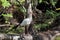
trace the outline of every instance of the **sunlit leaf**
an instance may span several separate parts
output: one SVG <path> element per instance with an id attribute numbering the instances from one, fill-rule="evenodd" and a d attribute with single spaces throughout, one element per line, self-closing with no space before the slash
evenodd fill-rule
<path id="1" fill-rule="evenodd" d="M 56 10 L 60 10 L 60 8 L 56 8 Z"/>
<path id="2" fill-rule="evenodd" d="M 12 14 L 1 14 L 5 17 L 13 17 Z"/>
<path id="3" fill-rule="evenodd" d="M 6 0 L 1 0 L 3 8 L 4 7 L 5 9 L 5 7 L 9 7 L 11 4 Z"/>

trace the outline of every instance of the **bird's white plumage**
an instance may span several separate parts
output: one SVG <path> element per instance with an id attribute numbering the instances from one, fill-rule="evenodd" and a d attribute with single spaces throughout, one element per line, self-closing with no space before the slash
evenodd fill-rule
<path id="1" fill-rule="evenodd" d="M 24 19 L 20 25 L 22 26 L 29 25 L 31 23 L 32 19 L 27 18 L 25 19 Z"/>

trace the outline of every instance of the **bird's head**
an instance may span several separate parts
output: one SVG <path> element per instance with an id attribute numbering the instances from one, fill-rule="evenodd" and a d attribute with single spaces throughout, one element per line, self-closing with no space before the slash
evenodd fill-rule
<path id="1" fill-rule="evenodd" d="M 32 4 L 30 3 L 28 7 L 28 14 L 32 14 L 33 13 L 32 10 Z"/>

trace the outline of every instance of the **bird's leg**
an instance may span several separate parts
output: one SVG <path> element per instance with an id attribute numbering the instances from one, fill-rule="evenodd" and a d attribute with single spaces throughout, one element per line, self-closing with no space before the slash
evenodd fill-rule
<path id="1" fill-rule="evenodd" d="M 25 34 L 28 34 L 28 29 L 29 25 L 25 26 Z"/>
<path id="2" fill-rule="evenodd" d="M 28 29 L 26 25 L 25 28 L 25 34 L 27 34 L 28 30 L 26 29 Z"/>

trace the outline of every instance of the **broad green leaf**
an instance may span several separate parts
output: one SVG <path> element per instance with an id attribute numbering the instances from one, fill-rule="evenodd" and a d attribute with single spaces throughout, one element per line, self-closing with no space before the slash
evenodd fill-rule
<path id="1" fill-rule="evenodd" d="M 6 0 L 1 0 L 3 8 L 4 7 L 5 9 L 5 7 L 9 7 L 11 4 Z"/>
<path id="2" fill-rule="evenodd" d="M 13 17 L 12 14 L 1 14 L 5 17 Z"/>

